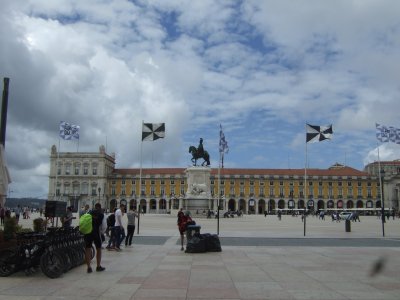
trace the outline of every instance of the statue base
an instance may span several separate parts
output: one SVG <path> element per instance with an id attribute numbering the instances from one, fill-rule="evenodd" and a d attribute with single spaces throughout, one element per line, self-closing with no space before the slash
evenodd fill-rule
<path id="1" fill-rule="evenodd" d="M 213 209 L 211 193 L 210 184 L 210 180 L 211 168 L 207 167 L 199 166 L 194 166 L 186 169 L 187 180 L 187 184 L 188 188 L 186 194 L 184 206 L 184 209 L 190 211 L 192 215 L 196 215 L 197 211 L 199 213 L 206 212 L 210 209 Z"/>

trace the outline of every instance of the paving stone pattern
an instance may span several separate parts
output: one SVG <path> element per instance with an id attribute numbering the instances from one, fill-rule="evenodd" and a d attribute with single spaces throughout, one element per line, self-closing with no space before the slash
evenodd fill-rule
<path id="1" fill-rule="evenodd" d="M 26 277 L 22 271 L 7 278 L 0 278 L 0 299 L 135 299 L 311 299 L 400 299 L 400 219 L 388 221 L 384 238 L 380 221 L 373 217 L 362 217 L 360 223 L 353 223 L 352 232 L 345 233 L 344 222 L 336 224 L 329 220 L 323 221 L 311 217 L 307 221 L 307 233 L 304 238 L 302 223 L 299 218 L 284 216 L 280 222 L 275 216 L 245 216 L 239 219 L 220 219 L 220 236 L 223 252 L 213 253 L 190 254 L 180 251 L 179 238 L 175 216 L 143 215 L 141 219 L 139 236 L 134 236 L 134 245 L 117 252 L 103 250 L 103 264 L 106 268 L 105 272 L 87 274 L 85 266 L 74 268 L 57 279 L 49 279 L 40 272 Z M 203 232 L 217 233 L 216 220 L 199 219 Z M 383 258 L 385 262 L 382 272 L 370 277 L 375 262 Z"/>

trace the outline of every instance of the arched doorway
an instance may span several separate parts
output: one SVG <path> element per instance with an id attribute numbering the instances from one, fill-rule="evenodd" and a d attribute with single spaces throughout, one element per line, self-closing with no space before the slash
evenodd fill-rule
<path id="1" fill-rule="evenodd" d="M 250 199 L 248 202 L 248 214 L 255 214 L 255 201 L 254 199 Z"/>
<path id="2" fill-rule="evenodd" d="M 285 205 L 285 201 L 282 199 L 281 198 L 278 202 L 278 209 L 285 209 L 286 208 Z"/>
<path id="3" fill-rule="evenodd" d="M 136 199 L 131 199 L 129 202 L 129 208 L 133 208 L 137 209 L 137 203 Z"/>
<path id="4" fill-rule="evenodd" d="M 271 213 L 275 211 L 276 205 L 275 200 L 271 199 L 268 202 L 268 212 Z"/>
<path id="5" fill-rule="evenodd" d="M 294 209 L 295 207 L 295 201 L 293 199 L 289 199 L 291 200 L 288 200 L 288 209 Z"/>
<path id="6" fill-rule="evenodd" d="M 258 213 L 260 214 L 264 214 L 264 213 L 266 209 L 266 204 L 264 199 L 260 199 L 258 202 Z"/>
<path id="7" fill-rule="evenodd" d="M 338 200 L 337 203 L 337 207 L 338 209 L 342 209 L 343 207 L 343 201 L 342 200 Z"/>
<path id="8" fill-rule="evenodd" d="M 307 209 L 312 210 L 314 210 L 315 205 L 314 204 L 314 200 L 310 199 L 309 201 L 308 199 L 307 205 Z"/>
<path id="9" fill-rule="evenodd" d="M 155 213 L 156 211 L 157 204 L 155 199 L 150 199 L 150 209 L 149 213 Z"/>
<path id="10" fill-rule="evenodd" d="M 333 200 L 329 200 L 327 203 L 327 208 L 330 209 L 334 208 L 334 204 Z"/>
<path id="11" fill-rule="evenodd" d="M 322 200 L 318 200 L 317 205 L 317 209 L 320 210 L 324 210 L 325 208 L 325 202 Z"/>
<path id="12" fill-rule="evenodd" d="M 143 213 L 147 213 L 147 203 L 145 199 L 141 199 L 140 202 L 140 212 Z"/>
<path id="13" fill-rule="evenodd" d="M 363 202 L 362 200 L 358 200 L 356 204 L 356 207 L 359 208 L 363 208 L 364 207 Z"/>
<path id="14" fill-rule="evenodd" d="M 114 212 L 114 210 L 117 206 L 117 202 L 116 199 L 111 199 L 110 202 L 110 212 Z"/>
<path id="15" fill-rule="evenodd" d="M 177 198 L 171 198 L 173 204 L 172 205 L 173 209 L 175 210 L 179 209 L 179 199 Z"/>
<path id="16" fill-rule="evenodd" d="M 346 206 L 349 210 L 350 209 L 354 208 L 354 204 L 352 200 L 348 200 L 346 204 Z"/>
<path id="17" fill-rule="evenodd" d="M 298 202 L 298 209 L 304 209 L 305 207 L 304 200 L 302 199 L 301 198 Z"/>
<path id="18" fill-rule="evenodd" d="M 228 202 L 228 210 L 233 211 L 237 210 L 236 209 L 236 204 L 234 199 L 230 199 Z"/>
<path id="19" fill-rule="evenodd" d="M 120 202 L 120 204 L 122 204 L 126 206 L 127 204 L 127 200 L 125 199 L 121 199 Z"/>
<path id="20" fill-rule="evenodd" d="M 165 199 L 160 199 L 159 202 L 159 213 L 166 213 L 167 203 Z"/>
<path id="21" fill-rule="evenodd" d="M 240 199 L 239 202 L 239 211 L 245 212 L 246 204 L 244 199 Z"/>

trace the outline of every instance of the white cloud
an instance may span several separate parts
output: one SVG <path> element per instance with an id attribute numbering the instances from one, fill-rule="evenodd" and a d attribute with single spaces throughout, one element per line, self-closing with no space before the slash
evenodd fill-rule
<path id="1" fill-rule="evenodd" d="M 387 161 L 398 160 L 400 156 L 400 152 L 399 145 L 395 144 L 387 143 L 383 143 L 385 144 L 380 145 L 378 151 L 378 147 L 375 148 L 368 152 L 368 153 L 364 159 L 364 165 L 375 162 L 379 161 Z"/>
<path id="2" fill-rule="evenodd" d="M 306 121 L 315 124 L 334 124 L 334 139 L 327 146 L 321 145 L 311 148 L 315 166 L 327 167 L 346 156 L 347 164 L 359 168 L 369 159 L 375 142 L 374 121 L 399 127 L 397 112 L 400 108 L 398 82 L 400 66 L 400 45 L 397 1 L 336 1 L 332 2 L 310 1 L 194 1 L 172 0 L 126 1 L 122 0 L 98 1 L 28 1 L 16 0 L 5 3 L 0 15 L 0 32 L 3 39 L 0 45 L 0 71 L 11 78 L 6 153 L 16 195 L 44 195 L 48 189 L 45 176 L 51 145 L 58 143 L 58 123 L 62 120 L 81 125 L 80 151 L 96 151 L 107 139 L 107 151 L 116 152 L 118 167 L 139 166 L 141 122 L 166 122 L 167 136 L 156 148 L 150 143 L 145 144 L 144 165 L 185 166 L 189 163 L 187 145 L 195 144 L 201 135 L 212 158 L 217 157 L 218 127 L 222 122 L 233 153 L 226 158 L 225 165 L 243 167 L 285 167 L 290 156 L 290 167 L 304 167 L 304 125 Z M 75 150 L 76 144 L 63 142 L 61 150 Z M 388 157 L 399 158 L 400 152 L 394 147 Z M 333 161 L 326 161 L 326 152 Z"/>

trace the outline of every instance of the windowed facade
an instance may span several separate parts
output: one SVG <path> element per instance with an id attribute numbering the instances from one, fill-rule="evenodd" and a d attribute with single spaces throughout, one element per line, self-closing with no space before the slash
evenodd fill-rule
<path id="1" fill-rule="evenodd" d="M 304 170 L 284 170 L 282 174 L 275 170 L 257 170 L 258 174 L 252 170 L 246 175 L 246 169 L 225 169 L 220 181 L 220 196 L 224 196 L 224 204 L 228 205 L 234 209 L 241 209 L 247 212 L 252 208 L 254 214 L 277 208 L 280 200 L 280 207 L 288 208 L 289 200 L 293 208 L 309 207 L 309 200 L 314 201 L 314 209 L 318 208 L 318 202 L 324 203 L 323 207 L 328 208 L 327 202 L 331 199 L 331 208 L 338 208 L 337 204 L 340 199 L 344 207 L 348 207 L 348 201 L 353 201 L 353 207 L 359 206 L 366 207 L 367 200 L 372 201 L 373 208 L 380 194 L 380 190 L 377 179 L 362 171 L 343 169 L 341 176 L 337 176 L 335 172 L 330 173 L 330 170 L 320 170 L 318 174 L 307 174 L 307 182 L 304 181 Z M 80 157 L 72 157 L 72 153 L 64 156 L 60 155 L 59 160 L 55 154 L 52 166 L 53 172 L 49 184 L 49 198 L 56 196 L 71 202 L 76 198 L 79 204 L 96 202 L 100 199 L 105 208 L 109 208 L 123 200 L 129 203 L 141 203 L 141 207 L 150 207 L 149 201 L 153 198 L 155 210 L 163 206 L 167 211 L 178 205 L 184 205 L 188 188 L 186 178 L 185 168 L 179 169 L 171 169 L 175 173 L 171 175 L 169 169 L 143 169 L 141 183 L 138 169 L 115 169 L 115 163 L 112 158 L 100 153 L 96 155 L 85 154 Z M 214 208 L 218 192 L 217 185 L 218 175 L 216 169 L 212 169 L 209 184 L 210 208 Z M 254 205 L 250 205 L 250 200 L 254 201 Z M 162 198 L 166 202 L 159 202 Z M 56 176 L 58 184 L 55 184 Z"/>

